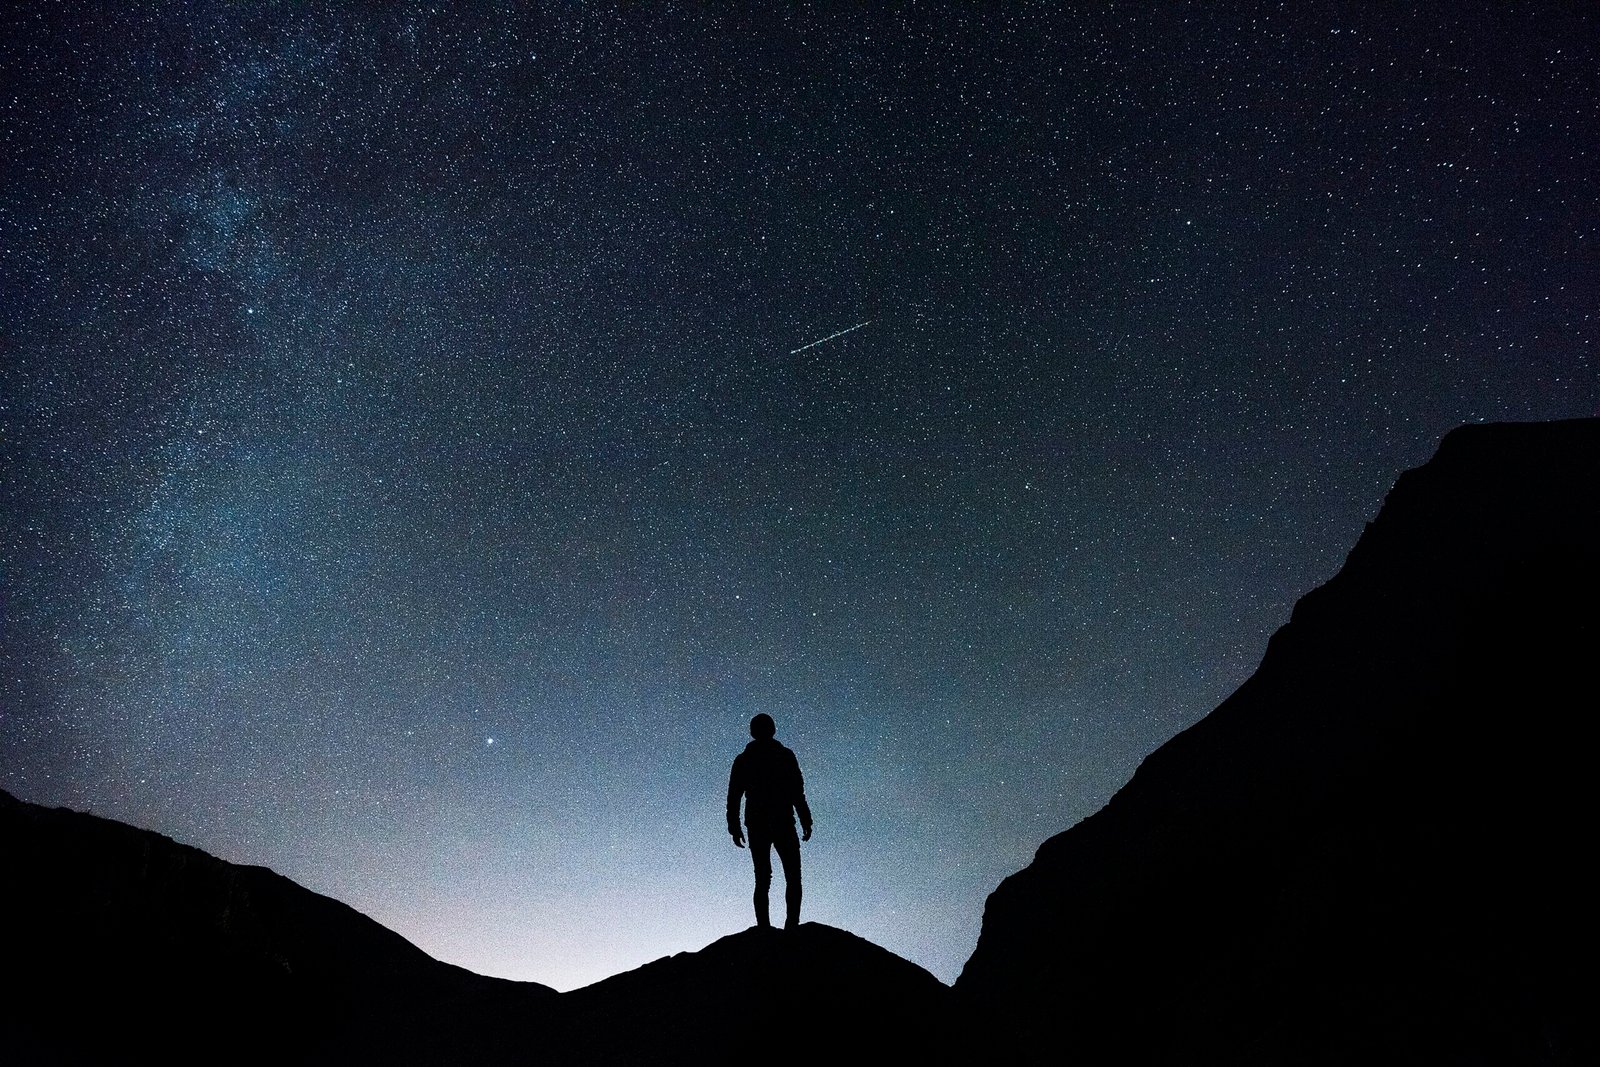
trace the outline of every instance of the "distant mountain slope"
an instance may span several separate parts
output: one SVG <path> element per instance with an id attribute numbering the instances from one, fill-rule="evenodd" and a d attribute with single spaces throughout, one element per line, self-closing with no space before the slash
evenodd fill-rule
<path id="1" fill-rule="evenodd" d="M 844 930 L 807 922 L 793 931 L 754 928 L 722 938 L 699 952 L 677 954 L 562 996 L 564 1015 L 551 1046 L 565 1048 L 574 1062 L 671 1064 L 767 1062 L 859 1063 L 868 1062 L 912 1063 L 935 1052 L 945 1027 L 950 990 L 924 969 Z"/>
<path id="2" fill-rule="evenodd" d="M 1153 753 L 1103 811 L 1043 844 L 1031 866 L 1007 879 L 988 899 L 980 941 L 955 987 L 958 1001 L 982 1020 L 978 1039 L 1021 1049 L 1043 1044 L 1074 1063 L 1575 1063 L 1596 1061 L 1589 972 L 1594 963 L 1593 774 L 1588 730 L 1600 701 L 1600 419 L 1548 424 L 1474 426 L 1451 432 L 1429 464 L 1403 475 L 1335 578 L 1302 599 L 1251 679 L 1206 718 Z"/>
<path id="3" fill-rule="evenodd" d="M 0 791 L 0 837 L 6 862 L 0 883 L 8 993 L 0 1005 L 0 1041 L 7 1062 L 118 1062 L 134 1056 L 172 1062 L 230 1061 L 371 1062 L 399 1054 L 399 1062 L 453 1062 L 462 1051 L 491 1051 L 507 1019 L 526 1024 L 549 1011 L 558 995 L 546 986 L 487 978 L 435 960 L 401 937 L 339 902 L 312 892 L 264 868 L 232 865 L 160 835 L 87 814 L 32 805 Z"/>

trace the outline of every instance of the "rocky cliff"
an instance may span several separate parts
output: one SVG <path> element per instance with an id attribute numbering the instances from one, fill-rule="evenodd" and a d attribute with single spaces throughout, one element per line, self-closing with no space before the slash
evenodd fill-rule
<path id="1" fill-rule="evenodd" d="M 1597 888 L 1584 844 L 1592 838 L 1588 736 L 1600 654 L 1600 419 L 1560 423 L 1473 426 L 1450 433 L 1431 462 L 1402 476 L 1335 578 L 1301 599 L 1252 678 L 1210 715 L 1153 753 L 1104 810 L 1043 844 L 1031 866 L 1005 880 L 987 901 L 980 941 L 954 990 L 984 1044 L 1050 1048 L 1075 1063 L 1594 1062 L 1591 1011 L 1579 998 L 1596 944 L 1589 918 Z"/>

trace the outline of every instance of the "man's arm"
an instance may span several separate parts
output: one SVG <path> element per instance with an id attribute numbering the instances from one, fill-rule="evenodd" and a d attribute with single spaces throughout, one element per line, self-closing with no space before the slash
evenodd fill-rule
<path id="1" fill-rule="evenodd" d="M 728 831 L 737 847 L 744 848 L 744 840 L 739 821 L 739 808 L 741 799 L 745 789 L 741 772 L 740 760 L 737 756 L 731 768 L 727 795 L 726 812 Z"/>
<path id="2" fill-rule="evenodd" d="M 802 840 L 809 840 L 812 834 L 813 820 L 804 792 L 804 786 L 803 775 L 799 767 L 798 760 L 791 751 L 790 755 L 794 765 L 794 794 L 793 803 L 802 827 Z"/>

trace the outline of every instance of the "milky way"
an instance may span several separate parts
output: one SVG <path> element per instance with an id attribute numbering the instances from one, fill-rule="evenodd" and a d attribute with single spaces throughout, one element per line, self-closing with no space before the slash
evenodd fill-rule
<path id="1" fill-rule="evenodd" d="M 851 929 L 952 979 L 975 941 L 985 895 L 1043 841 L 1097 809 L 1157 744 L 1195 721 L 1248 675 L 1296 596 L 1332 574 L 1393 479 L 1458 422 L 1594 415 L 1600 281 L 1600 33 L 1584 6 L 1457 5 L 1427 16 L 1333 6 L 1158 5 L 1114 13 L 722 14 L 708 9 L 479 13 L 414 6 L 36 4 L 0 13 L 4 495 L 0 620 L 0 785 L 25 799 L 91 809 L 284 874 L 367 912 L 444 960 L 568 988 L 748 925 L 750 860 L 725 837 L 720 795 L 752 714 L 770 712 L 805 769 L 818 832 L 806 847 L 807 917 Z M 860 319 L 875 324 L 787 357 L 791 346 Z"/>

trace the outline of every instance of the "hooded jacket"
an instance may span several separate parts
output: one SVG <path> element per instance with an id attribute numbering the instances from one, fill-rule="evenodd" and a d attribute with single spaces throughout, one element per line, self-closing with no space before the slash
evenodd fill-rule
<path id="1" fill-rule="evenodd" d="M 738 835 L 740 799 L 745 798 L 744 825 L 752 830 L 769 833 L 786 829 L 792 831 L 796 811 L 803 829 L 810 832 L 812 817 L 804 793 L 803 777 L 795 754 L 773 738 L 753 739 L 735 759 L 731 770 L 727 798 L 727 818 L 729 833 Z"/>

